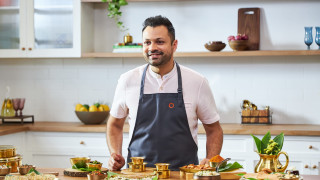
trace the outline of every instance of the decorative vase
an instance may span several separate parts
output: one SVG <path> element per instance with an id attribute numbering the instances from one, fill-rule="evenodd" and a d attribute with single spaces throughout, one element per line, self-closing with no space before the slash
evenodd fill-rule
<path id="1" fill-rule="evenodd" d="M 255 168 L 255 173 L 257 173 L 261 171 L 262 169 L 267 168 L 274 172 L 284 172 L 286 169 L 289 163 L 289 158 L 287 153 L 282 151 L 275 155 L 259 154 L 260 158 L 259 162 L 258 163 Z M 279 157 L 281 154 L 285 155 L 286 159 L 286 163 L 284 166 L 280 163 L 279 158 Z"/>

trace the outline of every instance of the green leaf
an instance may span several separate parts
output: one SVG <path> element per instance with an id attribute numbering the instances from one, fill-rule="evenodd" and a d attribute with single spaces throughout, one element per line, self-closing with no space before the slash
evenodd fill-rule
<path id="1" fill-rule="evenodd" d="M 237 162 L 233 162 L 235 163 L 229 163 L 223 168 L 219 168 L 219 172 L 228 171 L 236 169 L 242 168 L 244 167 Z"/>
<path id="2" fill-rule="evenodd" d="M 246 174 L 242 173 L 240 173 L 235 175 L 239 176 L 244 176 Z"/>
<path id="3" fill-rule="evenodd" d="M 277 144 L 278 142 L 279 147 L 279 151 L 281 151 L 283 146 L 284 138 L 284 134 L 282 133 L 280 134 L 273 139 Z"/>
<path id="4" fill-rule="evenodd" d="M 103 2 L 107 2 L 107 0 L 100 0 Z"/>
<path id="5" fill-rule="evenodd" d="M 27 175 L 28 174 L 33 172 L 36 173 L 38 175 L 40 175 L 40 173 L 36 170 L 32 168 L 28 171 Z"/>
<path id="6" fill-rule="evenodd" d="M 249 180 L 257 180 L 259 179 L 251 178 L 246 178 Z"/>
<path id="7" fill-rule="evenodd" d="M 261 153 L 261 140 L 255 136 L 251 134 L 251 135 L 253 138 L 255 142 L 258 152 L 259 153 Z"/>
<path id="8" fill-rule="evenodd" d="M 119 0 L 119 5 L 122 6 L 128 5 L 127 1 L 125 0 Z"/>
<path id="9" fill-rule="evenodd" d="M 271 135 L 269 130 L 262 139 L 261 144 L 261 153 L 264 154 L 265 154 L 265 150 L 267 147 L 269 143 L 270 138 L 271 140 Z"/>
<path id="10" fill-rule="evenodd" d="M 107 172 L 108 176 L 108 179 L 112 176 L 120 175 L 118 173 L 114 173 L 114 172 L 109 171 Z"/>

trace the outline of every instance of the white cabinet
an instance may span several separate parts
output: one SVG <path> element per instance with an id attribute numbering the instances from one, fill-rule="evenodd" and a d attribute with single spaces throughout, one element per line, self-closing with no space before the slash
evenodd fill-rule
<path id="1" fill-rule="evenodd" d="M 0 58 L 6 57 L 10 58 L 19 57 L 81 57 L 81 49 L 80 45 L 81 41 L 81 23 L 81 2 L 78 0 L 51 1 L 35 0 L 12 0 L 0 2 Z"/>

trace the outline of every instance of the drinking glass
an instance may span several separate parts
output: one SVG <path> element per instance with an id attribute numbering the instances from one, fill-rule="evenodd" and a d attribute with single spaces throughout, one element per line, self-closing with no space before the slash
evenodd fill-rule
<path id="1" fill-rule="evenodd" d="M 13 107 L 15 111 L 15 116 L 18 116 L 18 113 L 20 101 L 22 99 L 18 98 L 16 98 L 12 100 L 13 102 Z"/>
<path id="2" fill-rule="evenodd" d="M 315 41 L 318 46 L 319 46 L 319 51 L 320 49 L 320 27 L 314 27 L 316 28 L 316 32 Z"/>
<path id="3" fill-rule="evenodd" d="M 20 99 L 19 108 L 20 112 L 20 116 L 22 116 L 22 110 L 24 109 L 25 99 L 26 98 L 22 98 Z"/>
<path id="4" fill-rule="evenodd" d="M 310 46 L 313 42 L 312 31 L 312 27 L 305 27 L 305 36 L 304 41 L 307 46 L 308 46 L 308 50 L 310 50 Z"/>

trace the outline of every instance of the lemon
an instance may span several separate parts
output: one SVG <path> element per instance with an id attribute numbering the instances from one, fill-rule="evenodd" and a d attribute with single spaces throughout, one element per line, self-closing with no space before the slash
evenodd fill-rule
<path id="1" fill-rule="evenodd" d="M 99 106 L 98 111 L 102 112 L 105 111 L 104 107 L 103 106 Z"/>
<path id="2" fill-rule="evenodd" d="M 80 111 L 80 108 L 83 107 L 82 104 L 77 104 L 75 108 L 75 111 Z"/>
<path id="3" fill-rule="evenodd" d="M 98 110 L 97 106 L 93 105 L 92 104 L 89 108 L 89 112 L 94 112 L 98 111 Z"/>
<path id="4" fill-rule="evenodd" d="M 102 104 L 99 106 L 103 106 L 103 107 L 105 111 L 110 111 L 110 109 L 108 105 Z"/>
<path id="5" fill-rule="evenodd" d="M 88 111 L 86 107 L 82 107 L 78 110 L 81 112 L 87 112 Z"/>

